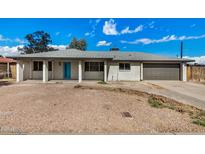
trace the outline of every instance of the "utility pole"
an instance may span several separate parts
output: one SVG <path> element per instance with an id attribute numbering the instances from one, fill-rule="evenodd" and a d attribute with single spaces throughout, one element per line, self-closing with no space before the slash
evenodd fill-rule
<path id="1" fill-rule="evenodd" d="M 183 41 L 181 41 L 181 45 L 180 56 L 181 60 L 183 57 Z"/>

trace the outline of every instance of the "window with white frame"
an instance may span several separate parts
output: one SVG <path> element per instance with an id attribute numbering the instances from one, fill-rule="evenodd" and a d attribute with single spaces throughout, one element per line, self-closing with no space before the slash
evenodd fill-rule
<path id="1" fill-rule="evenodd" d="M 119 70 L 122 71 L 130 71 L 130 63 L 119 63 Z"/>
<path id="2" fill-rule="evenodd" d="M 100 72 L 104 71 L 104 62 L 85 62 L 85 72 Z"/>

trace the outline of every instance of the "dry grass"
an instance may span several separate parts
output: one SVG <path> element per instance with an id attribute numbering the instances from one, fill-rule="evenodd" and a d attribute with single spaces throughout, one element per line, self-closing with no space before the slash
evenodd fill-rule
<path id="1" fill-rule="evenodd" d="M 150 95 L 149 93 L 144 92 L 131 89 L 121 88 L 112 87 L 104 86 L 97 86 L 81 85 L 77 85 L 73 87 L 75 88 L 86 89 L 103 90 L 117 92 L 121 92 L 123 93 L 135 95 L 139 96 L 143 96 L 146 97 Z"/>
<path id="2" fill-rule="evenodd" d="M 192 120 L 192 123 L 205 127 L 205 111 L 202 110 L 197 108 L 190 105 L 183 104 L 177 101 L 163 96 L 151 94 L 145 92 L 129 89 L 119 88 L 107 87 L 101 86 L 97 87 L 91 86 L 85 86 L 79 85 L 74 88 L 89 89 L 96 89 L 100 90 L 100 89 L 112 91 L 119 92 L 121 92 L 129 94 L 133 94 L 135 95 L 148 97 L 148 102 L 150 105 L 150 106 L 161 109 L 163 108 L 167 108 L 183 114 L 186 113 L 189 115 Z"/>
<path id="3" fill-rule="evenodd" d="M 174 110 L 181 113 L 185 113 L 189 114 L 189 115 L 193 120 L 192 122 L 195 124 L 205 127 L 205 111 L 202 110 L 192 106 L 183 104 L 171 99 L 169 99 L 165 97 L 155 95 L 151 95 L 148 100 L 148 102 L 152 107 L 159 108 L 166 108 Z"/>

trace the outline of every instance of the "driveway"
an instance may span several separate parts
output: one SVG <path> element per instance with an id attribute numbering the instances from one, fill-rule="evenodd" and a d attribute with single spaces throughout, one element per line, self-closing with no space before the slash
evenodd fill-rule
<path id="1" fill-rule="evenodd" d="M 121 86 L 147 92 L 168 97 L 176 100 L 180 102 L 194 106 L 205 110 L 205 85 L 203 84 L 195 83 L 191 82 L 171 81 L 144 81 L 140 82 L 128 82 L 116 83 L 112 83 L 112 85 L 117 86 Z"/>

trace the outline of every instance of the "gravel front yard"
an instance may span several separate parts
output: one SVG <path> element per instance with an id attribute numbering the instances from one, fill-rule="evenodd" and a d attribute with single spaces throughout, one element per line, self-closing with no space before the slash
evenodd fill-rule
<path id="1" fill-rule="evenodd" d="M 103 90 L 74 88 L 75 84 L 14 84 L 6 86 L 0 86 L 0 134 L 8 134 L 12 133 L 17 134 L 147 134 L 170 133 L 205 133 L 205 127 L 199 126 L 192 123 L 189 115 L 180 113 L 166 108 L 159 109 L 151 107 L 147 102 L 148 97 L 119 92 Z M 129 112 L 132 117 L 128 117 L 122 116 L 122 112 Z"/>

